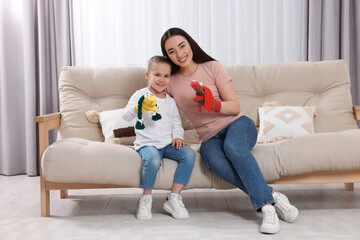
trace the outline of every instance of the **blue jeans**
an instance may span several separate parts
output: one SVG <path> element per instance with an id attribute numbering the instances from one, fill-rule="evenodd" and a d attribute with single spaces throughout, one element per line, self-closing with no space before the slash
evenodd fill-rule
<path id="1" fill-rule="evenodd" d="M 141 179 L 140 184 L 144 189 L 152 189 L 155 183 L 156 179 L 157 173 L 161 165 L 161 161 L 163 157 L 178 161 L 179 164 L 175 173 L 174 180 L 175 183 L 183 184 L 187 184 L 190 178 L 193 168 L 196 156 L 194 151 L 189 147 L 185 146 L 180 149 L 177 149 L 170 144 L 161 149 L 158 149 L 153 146 L 144 146 L 137 150 L 141 156 L 143 160 L 142 175 Z"/>
<path id="2" fill-rule="evenodd" d="M 274 205 L 274 200 L 272 194 L 272 188 L 268 186 L 258 165 L 256 160 L 250 150 L 255 146 L 257 138 L 257 130 L 253 121 L 249 118 L 245 116 L 242 116 L 223 129 L 210 139 L 201 144 L 200 152 L 208 169 L 210 170 L 223 179 L 239 188 L 247 194 L 248 194 L 254 207 L 258 211 L 260 211 L 262 206 L 270 203 Z"/>

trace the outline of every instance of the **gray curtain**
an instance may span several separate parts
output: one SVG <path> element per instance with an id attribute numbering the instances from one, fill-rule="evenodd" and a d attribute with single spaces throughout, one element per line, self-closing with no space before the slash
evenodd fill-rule
<path id="1" fill-rule="evenodd" d="M 360 1 L 356 0 L 304 0 L 304 23 L 302 47 L 302 60 L 315 61 L 339 59 L 344 59 L 347 64 L 351 80 L 351 92 L 354 105 L 360 105 Z"/>
<path id="2" fill-rule="evenodd" d="M 38 153 L 36 125 L 34 121 L 35 116 L 49 113 L 58 112 L 58 77 L 62 66 L 72 64 L 71 43 L 70 0 L 57 1 L 53 0 L 26 0 L 14 1 L 0 0 L 0 122 L 0 174 L 9 175 L 19 174 L 38 175 Z M 55 138 L 53 133 L 51 139 Z"/>

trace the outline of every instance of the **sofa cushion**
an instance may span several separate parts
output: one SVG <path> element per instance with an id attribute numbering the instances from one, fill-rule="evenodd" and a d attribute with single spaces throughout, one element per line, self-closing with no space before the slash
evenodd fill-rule
<path id="1" fill-rule="evenodd" d="M 138 153 L 129 147 L 77 138 L 67 138 L 58 141 L 51 145 L 45 150 L 42 161 L 43 175 L 46 181 L 115 184 L 128 187 L 139 187 L 141 173 L 142 161 Z M 267 181 L 273 181 L 279 179 L 280 177 L 319 171 L 340 170 L 360 169 L 360 163 L 359 159 L 360 153 L 360 129 L 355 129 L 333 133 L 324 133 L 309 135 L 274 143 L 256 145 L 252 151 Z M 209 171 L 204 164 L 198 151 L 199 144 L 190 145 L 196 152 L 196 161 L 191 178 L 186 188 L 229 188 L 234 187 Z M 172 160 L 164 159 L 160 168 L 154 188 L 159 189 L 170 189 L 173 181 L 173 177 L 178 163 Z"/>
<path id="2" fill-rule="evenodd" d="M 101 68 L 69 67 L 63 67 L 59 79 L 59 95 L 60 101 L 61 123 L 58 133 L 58 139 L 69 137 L 77 137 L 91 140 L 100 141 L 104 140 L 100 125 L 92 124 L 85 118 L 85 113 L 90 110 L 94 110 L 98 112 L 109 110 L 124 108 L 133 93 L 139 89 L 147 86 L 147 81 L 145 78 L 145 68 L 137 67 Z"/>
<path id="3" fill-rule="evenodd" d="M 309 105 L 318 106 L 318 114 L 314 121 L 314 130 L 316 133 L 340 131 L 357 128 L 352 109 L 352 101 L 350 93 L 350 83 L 349 74 L 344 60 L 335 60 L 333 61 L 311 62 L 294 62 L 252 66 L 253 65 L 241 66 L 226 66 L 227 71 L 233 79 L 233 85 L 240 101 L 241 108 L 242 112 L 254 120 L 257 126 L 259 126 L 259 121 L 257 110 L 264 102 L 273 101 L 277 101 L 283 106 L 307 106 Z"/>
<path id="4" fill-rule="evenodd" d="M 288 176 L 314 172 L 321 171 L 344 170 L 360 169 L 360 162 L 359 158 L 360 154 L 360 129 L 352 129 L 339 132 L 321 133 L 310 135 L 300 137 L 268 144 L 257 144 L 252 151 L 257 160 L 266 180 L 271 181 L 275 180 L 282 176 Z"/>
<path id="5" fill-rule="evenodd" d="M 134 150 L 125 146 L 102 142 L 94 141 L 78 138 L 66 138 L 57 141 L 48 147 L 43 154 L 42 165 L 43 177 L 48 181 L 58 182 L 77 183 L 115 184 L 126 187 L 140 187 L 139 183 L 141 175 L 142 161 L 140 155 Z M 194 144 L 190 146 L 196 151 L 196 160 L 190 181 L 186 188 L 212 188 L 212 182 L 221 182 L 217 184 L 224 188 L 234 187 L 228 183 L 220 181 L 220 178 L 210 173 L 202 161 L 199 152 L 200 144 Z M 172 184 L 174 175 L 178 164 L 175 160 L 163 159 L 161 168 L 158 173 L 154 189 L 170 189 Z"/>

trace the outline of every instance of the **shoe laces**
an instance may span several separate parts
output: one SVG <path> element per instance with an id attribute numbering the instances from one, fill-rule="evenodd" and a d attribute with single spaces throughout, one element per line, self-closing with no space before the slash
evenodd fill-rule
<path id="1" fill-rule="evenodd" d="M 278 198 L 277 199 L 277 203 L 279 204 L 281 208 L 287 212 L 289 212 L 292 210 L 290 209 L 291 207 L 290 203 L 284 200 L 280 197 Z"/>
<path id="2" fill-rule="evenodd" d="M 173 202 L 177 202 L 176 203 L 180 208 L 184 209 L 185 207 L 182 201 L 182 197 L 180 196 L 176 196 L 178 197 L 174 198 L 175 201 Z"/>
<path id="3" fill-rule="evenodd" d="M 274 224 L 275 224 L 276 220 L 276 213 L 274 212 L 269 211 L 265 211 L 264 214 L 265 216 L 263 218 L 263 222 Z"/>
<path id="4" fill-rule="evenodd" d="M 149 209 L 150 202 L 150 198 L 145 197 L 147 198 L 142 198 L 140 202 L 140 207 L 143 209 Z"/>

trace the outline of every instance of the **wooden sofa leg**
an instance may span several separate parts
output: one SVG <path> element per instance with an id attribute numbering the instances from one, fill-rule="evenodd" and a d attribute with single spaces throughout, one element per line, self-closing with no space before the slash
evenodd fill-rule
<path id="1" fill-rule="evenodd" d="M 68 197 L 68 190 L 66 189 L 64 190 L 60 190 L 60 198 L 63 199 Z"/>
<path id="2" fill-rule="evenodd" d="M 46 217 L 50 216 L 50 190 L 46 190 L 45 187 L 43 188 L 41 188 L 41 217 Z"/>
<path id="3" fill-rule="evenodd" d="M 354 183 L 344 183 L 345 190 L 350 191 L 354 191 Z"/>

